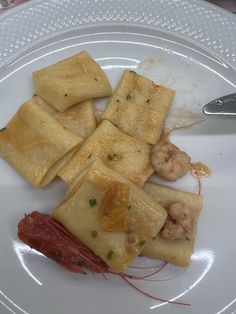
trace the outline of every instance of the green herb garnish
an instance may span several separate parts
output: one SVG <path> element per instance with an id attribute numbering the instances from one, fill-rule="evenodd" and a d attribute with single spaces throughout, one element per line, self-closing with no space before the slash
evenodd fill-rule
<path id="1" fill-rule="evenodd" d="M 128 208 L 129 211 L 131 209 L 131 205 L 129 205 Z"/>
<path id="2" fill-rule="evenodd" d="M 135 71 L 131 70 L 130 69 L 130 73 L 135 74 L 137 74 Z"/>
<path id="3" fill-rule="evenodd" d="M 93 79 L 96 81 L 98 81 L 98 79 L 96 78 Z"/>
<path id="4" fill-rule="evenodd" d="M 143 246 L 144 245 L 146 241 L 144 240 L 140 240 L 139 242 L 139 246 Z"/>
<path id="5" fill-rule="evenodd" d="M 113 255 L 113 251 L 112 250 L 108 250 L 110 251 L 108 252 L 106 258 L 107 260 L 111 260 Z"/>
<path id="6" fill-rule="evenodd" d="M 7 129 L 6 128 L 6 127 L 2 128 L 1 127 L 0 132 L 1 132 Z"/>
<path id="7" fill-rule="evenodd" d="M 88 159 L 90 159 L 92 155 L 91 153 L 88 157 Z"/>
<path id="8" fill-rule="evenodd" d="M 97 205 L 97 201 L 94 197 L 93 199 L 89 199 L 90 207 L 93 207 Z"/>
<path id="9" fill-rule="evenodd" d="M 126 98 L 128 101 L 132 99 L 132 96 L 129 92 L 126 97 Z"/>
<path id="10" fill-rule="evenodd" d="M 117 161 L 121 159 L 121 156 L 115 153 L 113 154 L 108 154 L 107 157 L 108 159 L 113 161 Z"/>
<path id="11" fill-rule="evenodd" d="M 147 99 L 146 103 L 149 103 L 150 101 L 150 99 Z"/>
<path id="12" fill-rule="evenodd" d="M 188 237 L 185 237 L 186 240 L 190 241 L 192 240 Z"/>

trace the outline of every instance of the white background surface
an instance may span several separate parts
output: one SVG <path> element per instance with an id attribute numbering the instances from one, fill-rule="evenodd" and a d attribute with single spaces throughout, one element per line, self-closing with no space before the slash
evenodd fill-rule
<path id="1" fill-rule="evenodd" d="M 179 274 L 176 278 L 167 281 L 147 282 L 138 282 L 140 287 L 158 296 L 191 303 L 191 307 L 186 307 L 163 304 L 146 298 L 131 289 L 121 280 L 111 277 L 106 281 L 100 276 L 83 276 L 67 273 L 54 263 L 31 251 L 18 240 L 16 235 L 17 223 L 24 213 L 36 210 L 49 213 L 62 199 L 66 187 L 59 180 L 43 191 L 34 190 L 4 161 L 0 159 L 0 195 L 1 199 L 0 228 L 1 235 L 0 240 L 1 257 L 0 262 L 0 313 L 61 314 L 84 313 L 157 313 L 227 314 L 236 312 L 235 275 L 236 254 L 234 249 L 235 227 L 235 173 L 236 133 L 235 120 L 226 119 L 210 119 L 189 129 L 175 132 L 172 137 L 173 141 L 191 155 L 193 161 L 202 161 L 212 169 L 212 176 L 203 182 L 204 207 L 200 217 L 196 247 L 190 267 L 184 273 L 180 268 L 169 265 L 158 278 L 167 278 Z M 142 13 L 135 4 L 132 9 L 127 8 L 127 12 L 120 12 L 119 24 L 122 24 L 122 14 L 127 16 L 138 13 L 143 17 L 142 27 L 129 25 L 105 26 L 90 27 L 88 15 L 85 19 L 87 26 L 80 29 L 70 30 L 61 21 L 67 14 L 68 2 L 63 0 L 59 6 L 58 1 L 41 1 L 40 11 L 44 12 L 44 6 L 51 5 L 61 9 L 60 14 L 55 10 L 52 20 L 58 20 L 58 25 L 62 25 L 59 35 L 53 36 L 47 39 L 47 31 L 28 43 L 25 34 L 24 52 L 13 46 L 11 53 L 8 40 L 0 48 L 8 50 L 0 56 L 3 64 L 0 73 L 0 85 L 1 105 L 0 126 L 3 127 L 23 101 L 29 99 L 33 91 L 31 71 L 86 49 L 102 65 L 114 87 L 124 68 L 134 69 L 159 83 L 176 89 L 177 93 L 169 119 L 171 123 L 182 113 L 193 112 L 195 118 L 201 118 L 201 107 L 213 98 L 235 91 L 236 80 L 235 72 L 229 64 L 234 65 L 234 45 L 230 48 L 227 40 L 232 34 L 229 29 L 235 22 L 231 16 L 220 11 L 200 6 L 194 1 L 148 1 Z M 186 5 L 189 11 L 186 22 L 196 25 L 200 22 L 195 13 L 206 10 L 217 19 L 223 16 L 233 24 L 228 24 L 228 34 L 226 38 L 219 28 L 213 39 L 212 23 L 206 17 L 202 17 L 208 27 L 208 39 L 199 47 L 193 43 L 191 37 L 170 28 L 169 33 L 163 32 L 164 26 L 150 24 L 155 30 L 148 29 L 150 16 L 146 15 L 146 10 L 157 10 L 157 2 L 160 9 L 158 18 L 164 20 L 164 12 L 168 21 L 172 13 L 175 20 L 177 12 L 173 10 L 177 4 L 183 11 Z M 23 11 L 18 8 L 12 21 L 13 15 L 8 13 L 0 19 L 1 26 L 9 26 L 8 32 L 16 29 L 14 41 L 22 39 L 22 33 L 26 29 L 22 22 L 13 23 L 17 15 L 37 14 L 36 6 L 31 10 L 26 4 Z M 188 175 L 173 185 L 188 191 L 196 191 L 196 181 Z M 102 12 L 109 3 L 110 10 L 116 9 L 117 3 L 97 1 L 97 5 Z M 219 48 L 214 48 L 206 42 L 211 43 L 219 38 L 223 47 L 230 50 L 221 52 Z M 81 3 L 81 12 L 91 9 L 89 5 Z M 37 19 L 39 25 L 44 18 L 38 14 Z M 45 20 L 45 31 L 51 26 Z M 29 21 L 32 25 L 31 32 L 35 32 L 37 28 Z M 121 9 L 126 2 L 119 1 Z M 190 5 L 196 10 L 192 14 Z M 73 12 L 74 16 L 83 13 Z M 183 17 L 179 18 L 183 26 Z M 191 114 L 187 122 L 193 118 Z M 13 57 L 17 50 L 19 54 Z M 213 50 L 218 56 L 213 55 Z"/>

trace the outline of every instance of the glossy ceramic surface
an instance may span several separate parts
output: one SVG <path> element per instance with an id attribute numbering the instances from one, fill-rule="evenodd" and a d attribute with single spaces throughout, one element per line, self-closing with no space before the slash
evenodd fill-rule
<path id="1" fill-rule="evenodd" d="M 105 70 L 114 88 L 124 68 L 134 69 L 161 84 L 174 88 L 177 92 L 167 123 L 172 125 L 195 122 L 202 119 L 201 110 L 202 106 L 211 100 L 226 94 L 235 92 L 236 82 L 234 66 L 236 46 L 235 37 L 230 30 L 235 27 L 235 19 L 229 14 L 210 6 L 194 1 L 98 1 L 67 1 L 34 1 L 1 16 L 0 24 L 6 31 L 6 38 L 0 33 L 1 49 L 0 87 L 1 103 L 0 127 L 4 126 L 22 102 L 30 98 L 33 92 L 31 73 L 35 70 L 83 50 L 87 50 Z M 69 273 L 19 241 L 16 233 L 18 220 L 27 212 L 39 210 L 48 214 L 62 200 L 66 187 L 59 179 L 43 191 L 35 190 L 4 161 L 0 159 L 0 195 L 1 199 L 0 230 L 1 234 L 0 241 L 1 256 L 0 263 L 0 313 L 50 314 L 97 313 L 122 313 L 223 314 L 236 313 L 235 275 L 236 254 L 234 249 L 235 227 L 235 175 L 236 133 L 235 120 L 209 119 L 190 128 L 177 131 L 172 135 L 172 140 L 191 155 L 193 161 L 201 161 L 208 165 L 213 175 L 203 181 L 202 190 L 204 197 L 204 206 L 199 220 L 196 246 L 191 265 L 185 270 L 169 265 L 160 273 L 155 282 L 137 282 L 138 286 L 155 295 L 169 299 L 191 303 L 190 307 L 172 305 L 151 300 L 135 292 L 120 279 L 108 276 L 108 281 L 97 275 L 82 276 Z M 172 185 L 187 191 L 197 191 L 197 182 L 189 175 Z M 215 17 L 218 30 L 214 32 L 214 19 L 208 19 L 207 14 Z M 99 101 L 96 106 L 103 106 L 105 101 Z M 197 36 L 202 32 L 203 42 Z M 191 35 L 191 30 L 196 31 L 196 35 Z M 201 21 L 201 32 L 198 26 Z M 142 263 L 149 264 L 145 259 Z"/>

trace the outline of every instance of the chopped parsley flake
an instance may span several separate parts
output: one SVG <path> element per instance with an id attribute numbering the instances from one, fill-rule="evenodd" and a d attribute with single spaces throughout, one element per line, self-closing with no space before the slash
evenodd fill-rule
<path id="1" fill-rule="evenodd" d="M 97 201 L 94 197 L 93 199 L 89 199 L 90 207 L 93 207 L 97 205 Z"/>
<path id="2" fill-rule="evenodd" d="M 131 205 L 129 205 L 128 208 L 129 211 L 131 209 Z"/>
<path id="3" fill-rule="evenodd" d="M 139 246 L 143 246 L 144 245 L 146 241 L 144 240 L 140 240 L 139 242 Z"/>
<path id="4" fill-rule="evenodd" d="M 132 96 L 129 92 L 126 97 L 126 98 L 129 102 L 132 98 Z"/>
<path id="5" fill-rule="evenodd" d="M 186 240 L 190 241 L 192 240 L 188 237 L 185 237 Z"/>
<path id="6" fill-rule="evenodd" d="M 110 251 L 108 252 L 106 258 L 107 260 L 111 260 L 113 255 L 113 251 L 112 250 L 108 250 Z"/>
<path id="7" fill-rule="evenodd" d="M 149 103 L 150 101 L 150 99 L 147 99 L 146 103 Z"/>
<path id="8" fill-rule="evenodd" d="M 113 154 L 108 154 L 107 157 L 108 159 L 113 161 L 117 161 L 121 159 L 121 156 L 115 153 Z"/>
<path id="9" fill-rule="evenodd" d="M 7 129 L 6 128 L 6 127 L 2 128 L 1 127 L 0 132 L 1 132 Z"/>
<path id="10" fill-rule="evenodd" d="M 96 78 L 93 79 L 96 81 L 98 81 L 98 79 Z"/>

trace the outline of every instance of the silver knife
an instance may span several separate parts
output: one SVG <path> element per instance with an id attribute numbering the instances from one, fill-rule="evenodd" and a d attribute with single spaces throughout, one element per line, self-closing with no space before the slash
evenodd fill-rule
<path id="1" fill-rule="evenodd" d="M 236 118 L 236 93 L 232 93 L 234 94 L 227 95 L 216 99 L 210 102 L 203 107 L 203 113 L 209 116 L 226 116 L 230 117 L 231 116 L 235 116 Z"/>

